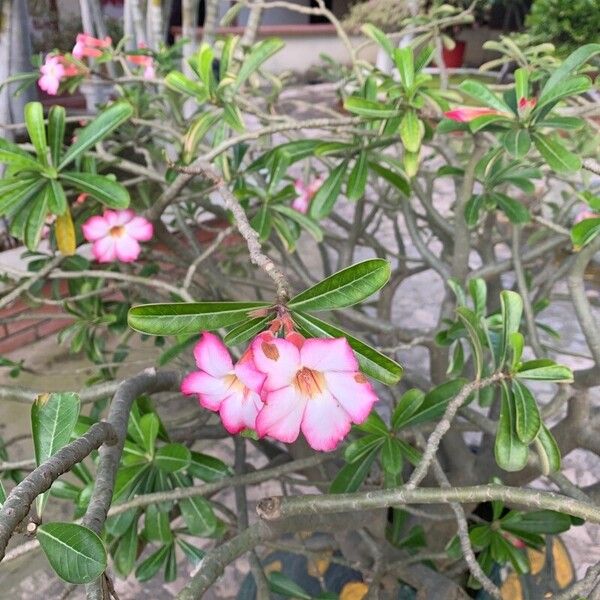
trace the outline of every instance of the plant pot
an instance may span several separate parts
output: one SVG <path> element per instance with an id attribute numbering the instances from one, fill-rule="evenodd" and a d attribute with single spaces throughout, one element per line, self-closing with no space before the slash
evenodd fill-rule
<path id="1" fill-rule="evenodd" d="M 444 63 L 447 68 L 459 68 L 463 66 L 464 57 L 466 48 L 466 42 L 461 40 L 455 40 L 455 47 L 450 50 L 444 47 L 443 46 L 442 52 L 442 56 Z"/>

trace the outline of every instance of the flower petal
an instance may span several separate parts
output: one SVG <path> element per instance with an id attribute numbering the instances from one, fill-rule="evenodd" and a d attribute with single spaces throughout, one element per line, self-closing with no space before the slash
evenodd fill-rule
<path id="1" fill-rule="evenodd" d="M 234 367 L 235 374 L 247 387 L 255 392 L 260 393 L 264 383 L 266 375 L 257 369 L 252 357 L 251 351 L 247 351 L 240 359 Z"/>
<path id="2" fill-rule="evenodd" d="M 306 340 L 300 351 L 302 367 L 303 366 L 313 370 L 322 372 L 331 371 L 349 371 L 353 372 L 358 370 L 358 362 L 350 346 L 345 338 L 327 339 L 311 338 Z"/>
<path id="3" fill-rule="evenodd" d="M 92 247 L 92 252 L 97 261 L 101 263 L 108 263 L 116 260 L 116 249 L 115 238 L 108 236 L 99 239 L 95 241 Z"/>
<path id="4" fill-rule="evenodd" d="M 350 416 L 328 391 L 310 398 L 307 403 L 301 425 L 302 431 L 312 449 L 323 451 L 330 451 L 335 449 L 341 440 L 345 438 L 350 429 Z"/>
<path id="5" fill-rule="evenodd" d="M 257 415 L 263 404 L 258 394 L 246 388 L 245 392 L 238 392 L 231 395 L 224 399 L 220 408 L 220 413 L 221 419 L 226 430 L 231 434 L 236 434 L 245 429 L 254 429 Z"/>
<path id="6" fill-rule="evenodd" d="M 270 336 L 260 335 L 256 337 L 251 346 L 254 362 L 258 370 L 267 375 L 264 385 L 267 391 L 273 391 L 287 386 L 291 383 L 292 379 L 300 367 L 300 353 L 298 349 L 294 344 L 287 340 Z"/>
<path id="7" fill-rule="evenodd" d="M 108 235 L 110 228 L 110 226 L 106 219 L 100 216 L 91 216 L 82 226 L 82 231 L 86 240 L 91 241 L 95 241 Z"/>
<path id="8" fill-rule="evenodd" d="M 139 241 L 149 241 L 153 235 L 153 227 L 152 223 L 143 217 L 139 216 L 134 216 L 130 221 L 125 224 L 127 234 Z"/>
<path id="9" fill-rule="evenodd" d="M 329 371 L 324 373 L 326 384 L 328 389 L 349 415 L 354 423 L 362 423 L 368 416 L 371 411 L 374 404 L 378 399 L 370 383 L 362 373 L 358 372 L 353 373 Z"/>
<path id="10" fill-rule="evenodd" d="M 298 437 L 307 399 L 297 393 L 291 385 L 269 393 L 264 397 L 265 405 L 259 413 L 256 420 L 256 430 L 259 436 L 267 435 L 285 443 L 293 443 Z"/>
<path id="11" fill-rule="evenodd" d="M 135 261 L 140 256 L 141 248 L 137 240 L 126 234 L 119 237 L 115 237 L 115 245 L 116 255 L 119 261 L 126 263 Z"/>
<path id="12" fill-rule="evenodd" d="M 201 337 L 194 349 L 194 355 L 198 368 L 206 372 L 214 377 L 222 377 L 233 371 L 233 365 L 231 357 L 226 347 L 220 339 L 215 335 L 206 331 Z"/>

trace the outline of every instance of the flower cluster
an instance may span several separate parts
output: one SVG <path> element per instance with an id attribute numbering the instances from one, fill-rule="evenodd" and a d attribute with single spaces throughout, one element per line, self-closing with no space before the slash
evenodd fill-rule
<path id="1" fill-rule="evenodd" d="M 106 210 L 102 216 L 93 216 L 83 224 L 82 229 L 85 239 L 93 243 L 92 252 L 98 262 L 105 263 L 117 261 L 124 262 L 133 262 L 138 258 L 141 251 L 139 241 L 149 241 L 153 235 L 153 226 L 151 222 L 129 210 L 116 211 Z"/>
<path id="2" fill-rule="evenodd" d="M 332 451 L 348 433 L 352 423 L 361 423 L 367 418 L 377 398 L 371 385 L 360 371 L 356 357 L 345 338 L 331 339 L 305 338 L 293 330 L 284 337 L 277 337 L 270 330 L 256 336 L 238 362 L 234 365 L 228 350 L 216 335 L 204 332 L 194 350 L 195 360 L 199 370 L 191 373 L 184 378 L 181 389 L 185 395 L 196 394 L 202 407 L 219 413 L 224 426 L 229 433 L 235 434 L 245 429 L 253 429 L 260 437 L 267 436 L 286 443 L 292 443 L 297 439 L 301 431 L 312 449 L 323 451 Z"/>
<path id="3" fill-rule="evenodd" d="M 110 48 L 112 41 L 110 37 L 106 37 L 103 39 L 99 39 L 85 33 L 79 33 L 76 38 L 76 43 L 72 51 L 72 55 L 79 60 L 86 58 L 97 58 L 101 56 L 104 50 Z"/>
<path id="4" fill-rule="evenodd" d="M 38 81 L 39 87 L 49 95 L 57 95 L 61 81 L 66 78 L 81 75 L 82 71 L 77 66 L 72 63 L 64 55 L 48 54 L 45 59 L 44 63 L 40 68 L 41 75 Z"/>

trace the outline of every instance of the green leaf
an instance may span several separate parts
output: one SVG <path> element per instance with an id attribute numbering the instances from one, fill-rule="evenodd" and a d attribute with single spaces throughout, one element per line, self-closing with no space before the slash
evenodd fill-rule
<path id="1" fill-rule="evenodd" d="M 129 528 L 121 538 L 113 554 L 113 559 L 116 571 L 121 577 L 126 578 L 133 570 L 137 556 L 138 546 L 137 520 Z"/>
<path id="2" fill-rule="evenodd" d="M 128 324 L 134 330 L 153 335 L 166 335 L 195 334 L 201 331 L 211 331 L 247 320 L 249 313 L 256 309 L 269 306 L 264 302 L 203 302 L 201 303 L 164 303 L 140 305 L 130 309 L 128 315 Z"/>
<path id="3" fill-rule="evenodd" d="M 116 209 L 124 209 L 128 207 L 130 202 L 130 198 L 128 190 L 121 184 L 105 176 L 91 173 L 77 172 L 61 172 L 60 176 L 61 180 L 68 182 L 82 192 L 87 193 L 108 207 Z"/>
<path id="4" fill-rule="evenodd" d="M 215 481 L 232 475 L 231 469 L 221 460 L 212 456 L 192 451 L 190 464 L 188 468 L 188 473 L 194 477 L 207 482 Z"/>
<path id="5" fill-rule="evenodd" d="M 399 115 L 399 110 L 391 105 L 374 100 L 365 99 L 359 96 L 349 96 L 344 103 L 344 108 L 349 112 L 366 118 L 383 119 L 395 117 Z"/>
<path id="6" fill-rule="evenodd" d="M 77 140 L 68 149 L 65 153 L 58 167 L 61 170 L 87 150 L 103 139 L 132 116 L 133 112 L 133 108 L 130 104 L 123 102 L 116 102 L 106 109 L 85 127 L 80 130 L 77 135 Z"/>
<path id="7" fill-rule="evenodd" d="M 512 511 L 502 518 L 500 522 L 502 529 L 518 534 L 521 533 L 555 535 L 569 530 L 572 525 L 572 518 L 567 514 L 550 510 L 540 510 L 524 513 L 516 512 Z"/>
<path id="8" fill-rule="evenodd" d="M 539 359 L 523 363 L 516 374 L 516 378 L 528 380 L 539 380 L 553 382 L 573 382 L 573 377 L 572 370 L 566 366 L 554 363 L 554 361 L 545 359 Z"/>
<path id="9" fill-rule="evenodd" d="M 329 489 L 329 493 L 333 494 L 340 493 L 351 493 L 357 491 L 367 476 L 375 459 L 378 455 L 379 447 L 377 446 L 370 453 L 365 455 L 359 460 L 350 464 L 345 465 L 342 469 L 339 470 Z"/>
<path id="10" fill-rule="evenodd" d="M 232 87 L 235 90 L 239 89 L 248 78 L 253 73 L 269 58 L 283 48 L 285 44 L 280 38 L 270 38 L 254 44 L 250 52 L 244 60 Z"/>
<path id="11" fill-rule="evenodd" d="M 47 166 L 49 164 L 48 159 L 48 148 L 46 138 L 46 134 L 42 104 L 39 102 L 28 102 L 24 108 L 24 116 L 27 129 L 30 138 L 40 162 Z"/>
<path id="12" fill-rule="evenodd" d="M 413 110 L 408 110 L 405 114 L 401 121 L 399 131 L 402 142 L 407 151 L 415 153 L 419 151 L 424 133 L 425 129 L 423 123 L 419 119 L 415 111 Z"/>
<path id="13" fill-rule="evenodd" d="M 187 131 L 184 138 L 183 143 L 182 156 L 185 163 L 190 162 L 196 154 L 199 145 L 209 131 L 219 120 L 221 116 L 218 112 L 207 112 L 202 114 L 195 120 Z"/>
<path id="14" fill-rule="evenodd" d="M 411 193 L 411 189 L 410 185 L 404 176 L 383 166 L 377 162 L 369 161 L 369 168 L 387 181 L 401 192 L 404 196 L 408 197 Z"/>
<path id="15" fill-rule="evenodd" d="M 160 548 L 141 563 L 137 568 L 135 574 L 138 581 L 143 582 L 147 581 L 155 576 L 167 559 L 170 552 L 171 545 L 165 545 Z"/>
<path id="16" fill-rule="evenodd" d="M 78 394 L 66 392 L 62 393 L 40 394 L 31 406 L 31 424 L 35 458 L 38 466 L 45 462 L 61 448 L 70 442 L 71 435 L 78 419 L 80 408 L 80 400 Z M 42 514 L 47 498 L 47 492 L 36 498 L 38 516 Z"/>
<path id="17" fill-rule="evenodd" d="M 180 500 L 178 504 L 180 508 L 182 516 L 190 533 L 194 535 L 206 537 L 212 534 L 215 530 L 217 526 L 217 520 L 211 505 L 209 501 L 199 495 L 191 498 Z M 178 483 L 179 487 L 186 487 L 184 479 L 178 474 L 174 475 Z"/>
<path id="18" fill-rule="evenodd" d="M 0 163 L 5 163 L 11 166 L 12 169 L 21 171 L 22 170 L 31 170 L 37 172 L 44 170 L 44 165 L 36 160 L 27 152 L 23 150 L 18 146 L 4 139 L 0 138 Z"/>
<path id="19" fill-rule="evenodd" d="M 311 234 L 315 241 L 320 242 L 323 240 L 323 233 L 320 227 L 314 220 L 299 212 L 287 206 L 279 204 L 274 206 L 274 210 L 290 219 Z"/>
<path id="20" fill-rule="evenodd" d="M 182 539 L 177 538 L 177 543 L 190 562 L 195 566 L 199 564 L 204 557 L 206 553 L 202 550 L 191 544 Z"/>
<path id="21" fill-rule="evenodd" d="M 554 437 L 545 425 L 542 423 L 536 442 L 536 448 L 539 454 L 543 452 L 543 456 L 539 456 L 542 464 L 546 464 L 549 472 L 558 472 L 561 468 L 561 454 L 557 443 Z"/>
<path id="22" fill-rule="evenodd" d="M 192 80 L 179 71 L 174 70 L 168 73 L 165 78 L 165 83 L 167 87 L 177 92 L 194 97 L 195 97 L 198 103 L 204 102 L 208 98 L 208 93 L 204 85 L 199 82 Z"/>
<path id="23" fill-rule="evenodd" d="M 464 209 L 465 219 L 469 227 L 474 227 L 478 222 L 480 213 L 486 202 L 486 195 L 476 194 L 471 196 L 471 197 L 467 202 Z"/>
<path id="24" fill-rule="evenodd" d="M 224 343 L 229 346 L 234 346 L 245 343 L 257 334 L 266 329 L 271 320 L 271 317 L 257 317 L 243 322 L 236 326 L 227 333 L 223 339 Z"/>
<path id="25" fill-rule="evenodd" d="M 517 104 L 521 98 L 529 99 L 528 70 L 525 68 L 519 68 L 514 71 L 515 85 L 515 93 Z"/>
<path id="26" fill-rule="evenodd" d="M 503 145 L 509 154 L 515 158 L 519 159 L 525 156 L 528 152 L 531 146 L 531 138 L 528 131 L 525 129 L 512 129 L 503 134 L 502 141 Z"/>
<path id="27" fill-rule="evenodd" d="M 366 299 L 383 287 L 390 278 L 390 263 L 383 259 L 369 259 L 353 265 L 335 273 L 312 287 L 297 295 L 289 302 L 289 306 L 292 310 L 313 311 L 321 311 L 342 308 L 354 305 Z"/>
<path id="28" fill-rule="evenodd" d="M 422 391 L 415 388 L 412 388 L 403 394 L 399 400 L 393 412 L 391 420 L 392 428 L 395 431 L 404 426 L 404 423 L 410 419 L 420 407 L 424 401 L 425 395 Z"/>
<path id="29" fill-rule="evenodd" d="M 344 160 L 338 166 L 333 169 L 314 196 L 310 205 L 309 213 L 312 218 L 319 220 L 329 215 L 339 196 L 343 180 L 346 174 L 348 161 Z"/>
<path id="30" fill-rule="evenodd" d="M 518 366 L 521 360 L 523 350 L 524 346 L 524 339 L 523 335 L 519 332 L 515 332 L 509 336 L 509 346 L 511 350 L 511 363 L 510 365 L 511 371 L 514 371 Z"/>
<path id="31" fill-rule="evenodd" d="M 54 166 L 58 166 L 61 157 L 66 123 L 66 112 L 64 107 L 58 105 L 54 105 L 49 109 L 48 120 L 48 138 L 52 163 Z"/>
<path id="32" fill-rule="evenodd" d="M 520 326 L 523 308 L 523 303 L 519 294 L 508 290 L 503 290 L 500 295 L 502 322 L 503 330 L 502 328 L 501 351 L 501 365 L 506 360 L 508 348 L 512 334 L 518 331 Z"/>
<path id="33" fill-rule="evenodd" d="M 576 171 L 581 168 L 581 159 L 576 155 L 567 150 L 563 145 L 554 138 L 535 132 L 533 136 L 534 143 L 539 153 L 553 170 L 558 173 L 568 173 Z"/>
<path id="34" fill-rule="evenodd" d="M 355 201 L 361 198 L 364 194 L 366 188 L 368 172 L 367 152 L 364 150 L 360 152 L 350 173 L 347 184 L 347 189 L 346 194 L 349 200 Z"/>
<path id="35" fill-rule="evenodd" d="M 481 102 L 487 106 L 499 111 L 510 114 L 512 113 L 510 107 L 483 84 L 477 81 L 471 80 L 466 80 L 459 85 L 459 89 L 465 93 Z"/>
<path id="36" fill-rule="evenodd" d="M 402 448 L 398 440 L 390 436 L 385 438 L 381 453 L 381 463 L 384 470 L 389 473 L 394 474 L 399 474 L 403 466 L 402 453 Z"/>
<path id="37" fill-rule="evenodd" d="M 259 238 L 261 242 L 265 242 L 270 236 L 272 225 L 272 213 L 268 203 L 264 202 L 260 207 L 258 212 L 250 222 L 253 229 L 259 234 Z"/>
<path id="38" fill-rule="evenodd" d="M 156 505 L 150 505 L 145 509 L 144 526 L 144 535 L 147 540 L 164 543 L 170 543 L 173 539 L 173 535 L 171 531 L 169 513 L 161 511 Z"/>
<path id="39" fill-rule="evenodd" d="M 502 395 L 500 416 L 496 435 L 495 446 L 495 455 L 497 464 L 503 469 L 507 471 L 520 471 L 526 466 L 528 458 L 528 447 L 518 437 L 515 430 L 515 410 L 512 395 L 509 389 L 503 381 L 502 384 Z"/>
<path id="40" fill-rule="evenodd" d="M 48 189 L 48 209 L 54 214 L 58 216 L 64 215 L 67 211 L 68 206 L 66 196 L 62 186 L 56 179 L 50 179 Z"/>
<path id="41" fill-rule="evenodd" d="M 575 248 L 580 249 L 592 241 L 596 236 L 600 234 L 600 217 L 594 217 L 585 219 L 574 225 L 571 231 L 571 238 Z"/>
<path id="42" fill-rule="evenodd" d="M 368 23 L 361 26 L 361 31 L 367 36 L 377 43 L 388 55 L 391 58 L 393 58 L 394 50 L 394 46 L 386 34 L 374 25 L 372 24 Z"/>
<path id="43" fill-rule="evenodd" d="M 525 444 L 530 444 L 537 436 L 542 424 L 541 418 L 538 406 L 535 399 L 529 389 L 517 380 L 512 381 L 512 388 L 515 410 L 515 430 L 520 440 Z"/>
<path id="44" fill-rule="evenodd" d="M 157 467 L 162 470 L 171 473 L 185 469 L 188 467 L 191 461 L 191 454 L 189 449 L 184 445 L 176 443 L 172 443 L 159 448 L 155 455 L 154 462 Z"/>
<path id="45" fill-rule="evenodd" d="M 50 186 L 46 185 L 32 202 L 32 206 L 28 208 L 28 215 L 26 221 L 24 232 L 24 240 L 25 244 L 29 250 L 34 251 L 37 249 L 48 212 L 48 202 Z"/>
<path id="46" fill-rule="evenodd" d="M 592 86 L 592 82 L 590 78 L 584 75 L 580 75 L 565 80 L 559 83 L 551 90 L 540 97 L 535 107 L 535 113 L 547 113 L 549 105 L 553 105 L 563 98 L 576 95 L 581 94 L 589 90 Z"/>
<path id="47" fill-rule="evenodd" d="M 542 102 L 547 97 L 554 92 L 555 88 L 561 84 L 567 77 L 567 76 L 586 63 L 596 54 L 600 53 L 600 44 L 596 43 L 587 44 L 579 48 L 569 55 L 547 81 L 542 90 L 538 102 Z"/>
<path id="48" fill-rule="evenodd" d="M 345 337 L 357 357 L 361 371 L 366 375 L 387 385 L 394 385 L 402 378 L 403 367 L 399 364 L 355 337 L 342 330 L 307 313 L 293 312 L 293 320 L 306 336 L 313 337 L 329 337 L 336 338 Z"/>
<path id="49" fill-rule="evenodd" d="M 150 456 L 154 454 L 156 438 L 157 438 L 160 427 L 160 421 L 158 415 L 155 413 L 148 413 L 141 416 L 139 420 L 139 441 L 141 441 L 143 447 Z"/>
<path id="50" fill-rule="evenodd" d="M 12 212 L 13 215 L 21 211 L 15 210 L 22 206 L 27 206 L 29 200 L 40 192 L 46 183 L 44 178 L 28 179 L 10 179 L 0 180 L 0 216 Z"/>
<path id="51" fill-rule="evenodd" d="M 414 53 L 412 47 L 407 46 L 402 48 L 395 48 L 393 54 L 393 58 L 400 75 L 400 79 L 405 89 L 411 88 L 414 82 L 415 71 L 414 66 Z"/>
<path id="52" fill-rule="evenodd" d="M 495 191 L 491 196 L 497 203 L 499 209 L 503 211 L 511 222 L 517 224 L 523 224 L 529 222 L 531 218 L 529 211 L 522 203 L 504 194 Z"/>
<path id="53" fill-rule="evenodd" d="M 379 448 L 384 442 L 387 437 L 387 431 L 383 435 L 379 433 L 366 435 L 354 441 L 347 446 L 344 452 L 344 458 L 347 463 L 354 463 L 362 459 L 369 454 L 376 448 Z"/>
<path id="54" fill-rule="evenodd" d="M 312 600 L 312 596 L 305 591 L 289 577 L 281 572 L 273 571 L 268 576 L 270 590 L 275 593 L 287 597 L 305 600 Z"/>
<path id="55" fill-rule="evenodd" d="M 51 566 L 60 578 L 70 583 L 80 584 L 89 583 L 96 579 L 103 573 L 107 566 L 107 560 L 106 551 L 102 542 L 96 533 L 81 525 L 70 523 L 49 522 L 37 527 L 37 539 Z"/>
<path id="56" fill-rule="evenodd" d="M 245 130 L 245 126 L 242 114 L 239 108 L 234 104 L 228 103 L 223 106 L 223 119 L 233 130 L 237 132 L 241 132 Z"/>

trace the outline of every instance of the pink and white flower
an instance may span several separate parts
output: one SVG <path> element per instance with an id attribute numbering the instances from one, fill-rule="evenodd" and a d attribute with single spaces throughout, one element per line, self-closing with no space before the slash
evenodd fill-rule
<path id="1" fill-rule="evenodd" d="M 66 71 L 60 56 L 54 55 L 47 55 L 44 63 L 40 68 L 41 76 L 38 81 L 38 84 L 41 89 L 50 95 L 56 95 L 61 81 L 66 75 Z"/>
<path id="2" fill-rule="evenodd" d="M 251 350 L 247 351 L 234 366 L 228 350 L 218 337 L 212 333 L 204 332 L 194 350 L 195 359 L 199 370 L 188 374 L 184 379 L 181 386 L 181 392 L 187 395 L 197 394 L 200 406 L 219 413 L 225 429 L 232 434 L 236 434 L 246 429 L 254 429 L 257 415 L 264 405 L 259 394 L 266 376 L 255 368 Z"/>
<path id="3" fill-rule="evenodd" d="M 295 190 L 298 195 L 292 203 L 292 208 L 305 215 L 308 211 L 310 203 L 324 181 L 320 178 L 317 178 L 306 184 L 300 179 L 295 180 Z"/>
<path id="4" fill-rule="evenodd" d="M 154 60 L 152 56 L 139 54 L 140 55 L 127 55 L 127 60 L 139 66 L 144 67 L 143 75 L 144 79 L 150 80 L 155 78 L 156 74 L 154 64 Z M 145 43 L 140 43 L 138 47 L 142 49 L 147 48 Z"/>
<path id="5" fill-rule="evenodd" d="M 359 370 L 357 359 L 345 338 L 333 339 L 305 339 L 297 333 L 291 333 L 285 338 L 277 338 L 268 332 L 256 337 L 251 346 L 255 367 L 266 376 L 261 393 L 264 406 L 256 418 L 256 431 L 261 436 L 267 435 L 285 443 L 295 442 L 301 430 L 313 450 L 332 451 L 348 433 L 352 423 L 362 423 L 368 416 L 377 398 L 369 382 Z"/>
<path id="6" fill-rule="evenodd" d="M 149 241 L 153 235 L 153 226 L 151 222 L 129 210 L 118 211 L 106 210 L 102 216 L 93 216 L 84 223 L 82 228 L 85 239 L 93 243 L 92 252 L 98 262 L 105 263 L 117 261 L 124 262 L 132 262 L 136 260 L 141 252 L 140 241 Z"/>
<path id="7" fill-rule="evenodd" d="M 111 38 L 107 36 L 103 39 L 99 39 L 85 33 L 79 33 L 76 38 L 76 43 L 72 51 L 72 55 L 81 61 L 84 57 L 97 58 L 101 56 L 104 49 L 109 48 L 112 42 Z"/>
<path id="8" fill-rule="evenodd" d="M 487 115 L 496 115 L 510 117 L 508 113 L 489 108 L 481 107 L 475 107 L 464 106 L 460 107 L 457 107 L 450 111 L 444 112 L 444 116 L 449 119 L 459 122 L 469 122 L 479 117 Z"/>

